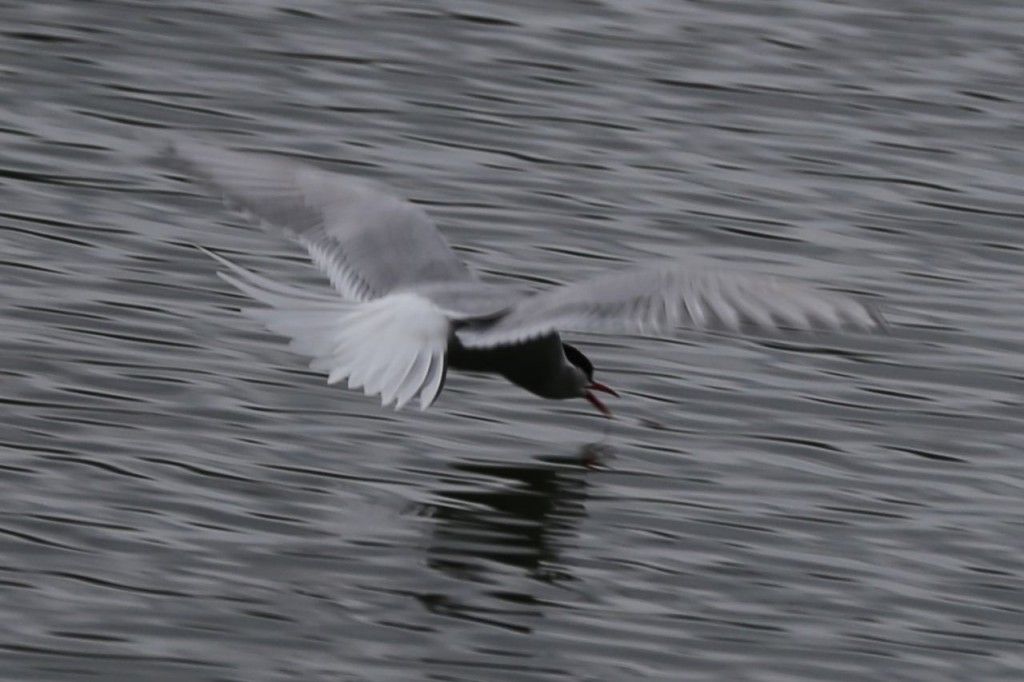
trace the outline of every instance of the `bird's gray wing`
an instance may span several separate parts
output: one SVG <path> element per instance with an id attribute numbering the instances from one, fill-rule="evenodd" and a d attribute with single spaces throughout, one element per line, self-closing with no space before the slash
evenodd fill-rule
<path id="1" fill-rule="evenodd" d="M 251 153 L 233 152 L 194 142 L 178 140 L 168 145 L 162 157 L 171 167 L 193 177 L 222 195 L 228 203 L 305 245 L 316 265 L 325 271 L 335 288 L 346 298 L 357 301 L 375 299 L 397 289 L 432 283 L 475 280 L 475 276 L 459 261 L 424 210 L 390 192 L 386 187 L 368 180 L 328 172 L 298 163 Z"/>
<path id="2" fill-rule="evenodd" d="M 802 283 L 765 276 L 742 273 L 709 263 L 690 260 L 662 260 L 603 274 L 521 299 L 508 313 L 493 321 L 468 324 L 455 332 L 466 347 L 483 348 L 515 343 L 560 330 L 654 334 L 663 333 L 677 326 L 738 331 L 747 327 L 770 329 L 852 328 L 870 330 L 884 327 L 883 318 L 873 307 L 851 296 L 819 290 Z"/>

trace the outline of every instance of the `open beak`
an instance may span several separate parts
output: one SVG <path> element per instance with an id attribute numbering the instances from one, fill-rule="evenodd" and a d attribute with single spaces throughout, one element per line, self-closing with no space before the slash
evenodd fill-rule
<path id="1" fill-rule="evenodd" d="M 596 409 L 608 418 L 612 418 L 612 413 L 594 393 L 594 391 L 600 391 L 618 397 L 620 396 L 616 391 L 606 385 L 599 382 L 591 382 L 586 388 L 585 397 Z"/>

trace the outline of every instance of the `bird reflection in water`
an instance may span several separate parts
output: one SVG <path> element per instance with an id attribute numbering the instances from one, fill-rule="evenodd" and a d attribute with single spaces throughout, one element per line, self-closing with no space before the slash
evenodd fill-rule
<path id="1" fill-rule="evenodd" d="M 435 499 L 442 500 L 423 510 L 437 521 L 427 558 L 429 565 L 453 577 L 471 580 L 485 579 L 489 562 L 497 562 L 523 570 L 528 576 L 547 582 L 571 580 L 573 576 L 559 559 L 559 549 L 571 539 L 586 512 L 587 476 L 613 455 L 608 444 L 595 443 L 582 446 L 573 456 L 538 458 L 527 464 L 510 464 L 487 462 L 458 462 L 450 465 L 457 473 L 468 474 L 473 481 L 435 490 Z M 479 477 L 493 479 L 493 486 L 480 485 Z"/>
<path id="2" fill-rule="evenodd" d="M 588 479 L 613 453 L 606 443 L 584 444 L 575 455 L 537 458 L 525 464 L 462 461 L 451 464 L 453 478 L 448 486 L 434 490 L 435 503 L 425 506 L 422 512 L 436 520 L 427 553 L 427 565 L 447 576 L 459 580 L 465 589 L 417 595 L 423 606 L 432 612 L 519 631 L 530 631 L 532 620 L 544 609 L 538 595 L 542 585 L 566 584 L 577 580 L 560 554 L 571 543 L 586 512 Z"/>

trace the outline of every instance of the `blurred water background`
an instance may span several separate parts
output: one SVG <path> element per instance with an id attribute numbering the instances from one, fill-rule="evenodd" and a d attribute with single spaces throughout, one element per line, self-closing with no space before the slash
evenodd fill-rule
<path id="1" fill-rule="evenodd" d="M 1018 681 L 1024 678 L 1024 410 L 1024 200 L 1024 4 L 1008 0 L 777 0 L 575 0 L 231 1 L 225 0 L 0 2 L 0 680 L 376 681 Z M 573 336 L 623 396 L 610 432 L 584 401 L 549 404 L 495 378 L 455 375 L 431 411 L 387 412 L 361 394 L 326 385 L 278 340 L 235 312 L 240 300 L 193 244 L 214 248 L 265 274 L 316 282 L 300 249 L 251 227 L 198 190 L 146 161 L 154 139 L 181 132 L 379 179 L 426 206 L 460 254 L 486 277 L 537 288 L 655 255 L 698 253 L 863 294 L 887 308 L 890 336 L 808 335 L 748 338 L 683 333 L 675 339 Z M 604 467 L 581 467 L 580 456 L 599 449 Z"/>

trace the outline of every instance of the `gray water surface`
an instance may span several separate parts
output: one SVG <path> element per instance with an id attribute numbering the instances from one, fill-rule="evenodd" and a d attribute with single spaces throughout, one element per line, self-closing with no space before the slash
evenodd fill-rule
<path id="1" fill-rule="evenodd" d="M 359 2 L 355 1 L 0 2 L 0 680 L 374 681 L 1018 681 L 1024 677 L 1024 391 L 1023 4 L 1001 0 L 704 2 L 649 0 Z M 320 282 L 299 248 L 259 231 L 147 159 L 157 139 L 186 133 L 383 180 L 428 209 L 464 259 L 489 279 L 538 288 L 655 255 L 703 254 L 861 294 L 885 307 L 893 329 L 887 336 L 813 334 L 744 338 L 686 332 L 673 339 L 571 335 L 596 363 L 599 377 L 622 392 L 610 430 L 585 402 L 547 403 L 494 378 L 453 374 L 431 411 L 382 411 L 374 399 L 326 384 L 279 340 L 236 312 L 241 301 L 193 244 L 217 249 L 260 272 L 299 282 Z M 604 465 L 588 469 L 580 459 L 597 452 Z"/>

